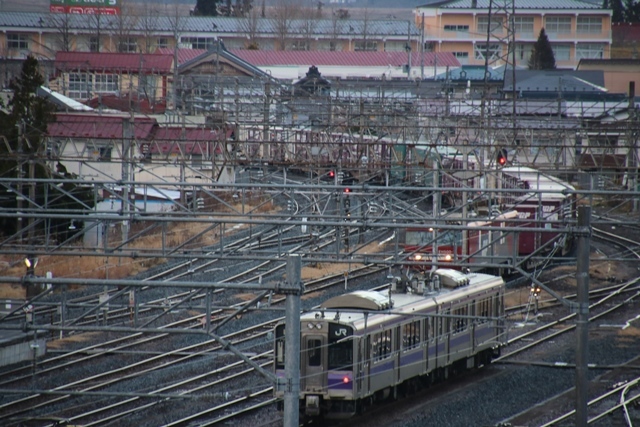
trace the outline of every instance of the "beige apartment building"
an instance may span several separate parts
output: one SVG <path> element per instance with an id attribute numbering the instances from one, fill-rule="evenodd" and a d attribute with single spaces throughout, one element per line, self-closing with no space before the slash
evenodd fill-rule
<path id="1" fill-rule="evenodd" d="M 489 12 L 490 0 L 447 0 L 417 7 L 414 11 L 416 25 L 424 32 L 425 48 L 437 52 L 452 52 L 463 65 L 484 65 L 486 55 L 490 64 L 503 65 L 507 51 L 507 29 L 511 24 L 515 33 L 516 65 L 526 66 L 533 46 L 543 27 L 548 36 L 555 54 L 557 68 L 575 68 L 582 59 L 606 59 L 610 57 L 612 39 L 611 28 L 611 10 L 602 9 L 601 5 L 577 0 L 514 0 L 514 9 L 504 8 L 505 2 L 492 2 L 491 27 L 489 23 Z M 488 46 L 486 37 L 491 29 Z M 516 11 L 508 15 L 504 11 Z M 497 7 L 498 3 L 504 7 Z"/>

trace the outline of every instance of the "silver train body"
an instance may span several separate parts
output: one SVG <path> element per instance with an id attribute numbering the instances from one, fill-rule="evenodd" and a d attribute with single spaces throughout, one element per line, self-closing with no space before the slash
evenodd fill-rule
<path id="1" fill-rule="evenodd" d="M 505 282 L 499 277 L 477 273 L 466 273 L 449 269 L 438 269 L 431 273 L 426 281 L 397 282 L 392 292 L 358 291 L 338 296 L 327 301 L 319 308 L 301 315 L 300 360 L 300 389 L 299 400 L 301 415 L 309 417 L 348 418 L 380 399 L 446 378 L 451 372 L 481 366 L 490 362 L 506 343 L 504 324 L 504 302 Z M 285 324 L 278 324 L 275 330 L 275 374 L 280 378 L 285 378 Z M 283 390 L 275 390 L 276 397 L 283 397 Z"/>

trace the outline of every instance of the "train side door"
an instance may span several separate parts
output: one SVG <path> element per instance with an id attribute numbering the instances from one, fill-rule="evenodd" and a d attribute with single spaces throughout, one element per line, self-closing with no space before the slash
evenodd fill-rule
<path id="1" fill-rule="evenodd" d="M 449 321 L 450 309 L 446 308 L 439 313 L 445 316 L 437 317 L 437 344 L 437 366 L 442 367 L 447 365 L 449 360 L 449 336 L 450 338 Z"/>
<path id="2" fill-rule="evenodd" d="M 305 335 L 303 343 L 301 363 L 301 371 L 302 376 L 301 381 L 301 391 L 316 391 L 321 392 L 326 390 L 326 376 L 324 369 L 327 365 L 326 345 L 324 337 L 319 335 Z"/>

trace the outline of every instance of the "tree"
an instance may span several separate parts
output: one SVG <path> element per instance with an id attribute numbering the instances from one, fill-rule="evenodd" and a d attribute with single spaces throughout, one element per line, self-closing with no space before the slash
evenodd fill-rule
<path id="1" fill-rule="evenodd" d="M 9 89 L 14 93 L 8 104 L 9 110 L 8 115 L 0 120 L 0 134 L 6 138 L 7 144 L 0 144 L 0 176 L 8 178 L 18 178 L 22 180 L 32 174 L 26 171 L 31 168 L 32 160 L 37 158 L 38 154 L 43 152 L 42 147 L 43 136 L 46 132 L 48 123 L 51 119 L 53 108 L 47 101 L 36 96 L 37 89 L 45 82 L 39 70 L 39 64 L 36 58 L 29 55 L 23 63 L 20 75 L 9 83 Z M 21 197 L 12 197 L 2 200 L 2 208 L 17 209 L 24 206 L 23 201 L 26 187 L 19 183 L 16 186 L 16 193 L 21 193 Z M 15 233 L 24 225 L 15 218 L 3 218 L 0 222 L 0 228 L 10 235 Z M 36 163 L 33 172 L 33 177 L 40 178 L 47 178 L 46 171 L 41 164 Z"/>
<path id="2" fill-rule="evenodd" d="M 196 5 L 194 9 L 194 16 L 218 16 L 218 5 L 220 2 L 220 0 L 197 0 Z"/>
<path id="3" fill-rule="evenodd" d="M 640 22 L 640 1 L 636 0 L 625 0 L 625 13 L 624 22 L 633 23 Z"/>
<path id="4" fill-rule="evenodd" d="M 272 10 L 272 16 L 276 41 L 277 50 L 283 51 L 286 50 L 289 38 L 293 30 L 294 21 L 299 17 L 301 5 L 293 0 L 277 0 Z"/>
<path id="5" fill-rule="evenodd" d="M 622 0 L 604 0 L 603 5 L 603 9 L 612 9 L 612 22 L 617 23 L 624 22 L 624 18 L 625 10 Z"/>
<path id="6" fill-rule="evenodd" d="M 89 190 L 71 183 L 66 183 L 59 187 L 49 187 L 49 183 L 35 183 L 32 178 L 41 179 L 52 178 L 52 172 L 46 164 L 47 150 L 45 139 L 48 125 L 55 120 L 53 105 L 44 98 L 37 96 L 38 89 L 44 82 L 37 59 L 29 55 L 22 65 L 21 75 L 10 82 L 9 89 L 14 93 L 8 104 L 8 113 L 0 113 L 0 139 L 5 139 L 6 143 L 0 143 L 0 177 L 28 179 L 32 182 L 25 184 L 18 182 L 12 189 L 16 194 L 20 193 L 21 197 L 8 197 L 0 198 L 0 209 L 17 212 L 23 209 L 33 209 L 33 205 L 59 209 L 84 209 L 93 205 L 93 193 Z M 29 237 L 46 229 L 50 233 L 58 234 L 64 240 L 70 224 L 70 218 L 59 219 L 41 220 L 30 225 Z M 22 234 L 21 229 L 26 225 L 15 218 L 5 217 L 0 220 L 0 230 L 7 235 Z M 60 235 L 56 230 L 60 230 L 65 235 Z M 72 178 L 64 174 L 63 178 Z"/>
<path id="7" fill-rule="evenodd" d="M 548 38 L 544 29 L 542 27 L 538 38 L 533 47 L 528 63 L 529 69 L 536 70 L 548 70 L 556 68 L 555 56 Z"/>

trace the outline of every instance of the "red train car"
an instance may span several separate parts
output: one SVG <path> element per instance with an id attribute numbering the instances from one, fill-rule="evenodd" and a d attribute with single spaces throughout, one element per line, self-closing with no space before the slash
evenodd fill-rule
<path id="1" fill-rule="evenodd" d="M 513 189 L 518 191 L 502 193 L 502 206 L 506 209 L 518 211 L 518 227 L 546 228 L 549 232 L 520 232 L 518 238 L 518 252 L 519 256 L 538 255 L 547 255 L 553 252 L 558 255 L 567 255 L 573 248 L 573 243 L 565 229 L 576 219 L 576 201 L 573 186 L 566 182 L 528 167 L 515 166 L 503 168 L 500 175 L 502 189 Z"/>
<path id="2" fill-rule="evenodd" d="M 498 265 L 507 263 L 514 256 L 517 246 L 514 237 L 514 233 L 497 230 L 487 230 L 487 227 L 497 228 L 508 226 L 513 226 L 512 222 L 518 217 L 518 211 L 511 211 L 488 218 L 478 219 L 468 223 L 468 230 L 436 230 L 424 227 L 410 227 L 405 230 L 402 237 L 404 251 L 410 253 L 409 261 L 413 261 L 412 268 L 419 270 L 429 270 L 435 264 L 440 267 L 460 268 L 465 267 L 475 271 L 480 270 L 495 272 L 499 272 L 500 267 L 487 267 L 486 264 Z M 463 221 L 454 219 L 446 221 L 451 225 L 462 225 Z M 466 238 L 466 248 L 463 242 Z"/>

